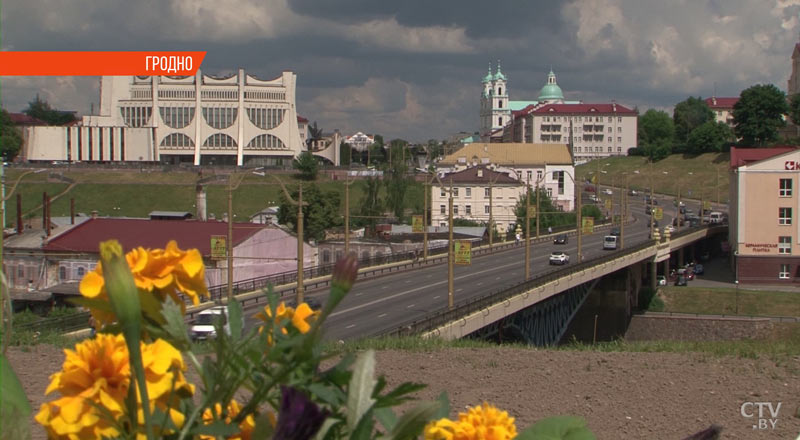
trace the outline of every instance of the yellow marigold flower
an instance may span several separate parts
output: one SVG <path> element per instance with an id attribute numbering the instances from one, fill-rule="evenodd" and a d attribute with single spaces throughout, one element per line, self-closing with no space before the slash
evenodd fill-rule
<path id="1" fill-rule="evenodd" d="M 459 413 L 459 421 L 452 421 L 445 418 L 428 423 L 424 430 L 424 439 L 429 440 L 509 440 L 515 438 L 517 433 L 513 417 L 509 417 L 507 411 L 501 411 L 484 401 L 482 406 L 468 408 L 467 413 Z"/>
<path id="2" fill-rule="evenodd" d="M 250 440 L 253 431 L 255 427 L 255 420 L 252 415 L 248 415 L 239 425 L 240 431 L 236 434 L 225 438 L 231 440 Z M 209 407 L 203 412 L 202 419 L 204 424 L 209 424 L 220 419 L 223 415 L 221 403 L 215 403 L 213 412 Z M 224 421 L 229 424 L 238 415 L 241 410 L 239 403 L 233 398 L 227 406 L 225 413 Z M 213 436 L 200 435 L 199 438 L 203 440 L 215 440 Z M 270 412 L 268 415 L 273 426 L 275 426 L 274 415 Z"/>
<path id="3" fill-rule="evenodd" d="M 301 303 L 296 309 L 287 306 L 282 302 L 276 307 L 274 322 L 279 323 L 283 321 L 288 321 L 301 333 L 305 334 L 310 330 L 311 324 L 319 315 L 319 311 L 313 311 L 307 303 Z M 272 317 L 273 313 L 268 304 L 258 313 L 254 317 L 263 320 L 265 324 L 269 324 L 273 321 Z M 282 330 L 282 334 L 289 334 L 285 326 Z M 269 329 L 266 325 L 262 325 L 259 330 L 261 331 L 266 328 Z"/>
<path id="4" fill-rule="evenodd" d="M 209 296 L 204 277 L 204 267 L 201 253 L 195 249 L 184 251 L 179 249 L 175 241 L 170 241 L 164 249 L 145 249 L 141 247 L 132 250 L 125 255 L 126 260 L 131 270 L 136 285 L 141 291 L 156 292 L 161 302 L 165 301 L 167 294 L 184 309 L 185 305 L 178 294 L 182 293 L 190 297 L 195 305 L 199 303 L 199 296 Z M 102 264 L 97 264 L 95 270 L 86 274 L 80 284 L 80 293 L 87 298 L 96 298 L 108 300 L 105 283 L 103 276 Z M 108 323 L 114 321 L 113 313 L 92 309 L 92 313 L 99 322 Z"/>
<path id="5" fill-rule="evenodd" d="M 131 381 L 128 350 L 123 335 L 99 334 L 95 338 L 78 343 L 74 350 L 66 349 L 62 370 L 52 375 L 46 394 L 57 391 L 61 394 L 60 398 L 43 404 L 35 418 L 47 430 L 49 438 L 57 439 L 110 438 L 120 435 L 112 423 L 96 406 L 104 407 L 115 420 L 125 414 L 125 401 Z M 182 372 L 185 368 L 180 352 L 163 340 L 158 340 L 151 344 L 141 344 L 151 409 L 157 407 L 169 413 L 176 426 L 183 425 L 183 415 L 173 409 L 181 396 L 187 396 L 194 392 L 194 387 L 186 382 Z M 140 409 L 138 417 L 143 423 L 143 415 Z"/>

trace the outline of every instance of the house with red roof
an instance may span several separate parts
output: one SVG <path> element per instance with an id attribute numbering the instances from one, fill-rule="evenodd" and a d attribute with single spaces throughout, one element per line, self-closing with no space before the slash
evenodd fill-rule
<path id="1" fill-rule="evenodd" d="M 18 254 L 28 257 L 25 263 L 24 272 L 38 291 L 58 285 L 77 283 L 89 271 L 94 269 L 99 258 L 99 243 L 111 239 L 118 240 L 126 252 L 137 247 L 152 248 L 164 248 L 170 240 L 175 240 L 181 249 L 198 249 L 203 256 L 207 286 L 227 284 L 227 258 L 217 259 L 212 256 L 211 245 L 212 237 L 227 237 L 228 223 L 219 221 L 175 220 L 158 220 L 131 218 L 92 218 L 61 233 L 41 238 L 36 246 L 18 249 L 12 248 L 6 250 L 6 261 L 3 267 L 8 277 L 18 268 L 10 263 Z M 234 282 L 296 270 L 297 246 L 296 236 L 276 226 L 250 223 L 234 223 L 232 227 L 234 268 Z M 312 267 L 318 264 L 316 247 L 304 242 L 304 267 Z"/>
<path id="2" fill-rule="evenodd" d="M 800 223 L 798 216 L 800 209 L 800 197 L 798 193 L 800 182 L 800 148 L 793 146 L 778 146 L 770 148 L 731 148 L 729 220 L 729 239 L 730 249 L 733 253 L 733 263 L 737 280 L 744 284 L 800 284 Z"/>
<path id="3" fill-rule="evenodd" d="M 733 108 L 738 101 L 740 97 L 719 97 L 713 96 L 704 100 L 714 114 L 716 122 L 722 122 L 728 125 L 732 130 L 734 126 Z"/>

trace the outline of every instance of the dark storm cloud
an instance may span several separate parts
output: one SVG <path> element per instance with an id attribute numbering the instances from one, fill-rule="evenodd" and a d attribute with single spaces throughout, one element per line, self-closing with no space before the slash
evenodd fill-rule
<path id="1" fill-rule="evenodd" d="M 202 69 L 207 74 L 229 73 L 240 67 L 261 78 L 275 78 L 285 69 L 298 74 L 297 105 L 300 113 L 328 129 L 338 128 L 347 133 L 361 131 L 414 140 L 442 138 L 454 132 L 477 130 L 481 82 L 490 61 L 494 67 L 499 59 L 513 100 L 535 100 L 551 66 L 567 98 L 598 102 L 613 100 L 629 106 L 667 108 L 688 96 L 709 96 L 716 87 L 719 96 L 734 96 L 756 82 L 770 82 L 785 88 L 792 46 L 798 39 L 800 0 L 724 0 L 665 2 L 656 0 L 486 1 L 465 0 L 386 2 L 370 0 L 146 0 L 133 2 L 118 0 L 31 0 L 2 3 L 2 47 L 6 50 L 208 50 Z M 2 104 L 14 112 L 23 109 L 37 91 L 57 106 L 87 113 L 92 102 L 97 102 L 97 78 L 2 78 Z"/>

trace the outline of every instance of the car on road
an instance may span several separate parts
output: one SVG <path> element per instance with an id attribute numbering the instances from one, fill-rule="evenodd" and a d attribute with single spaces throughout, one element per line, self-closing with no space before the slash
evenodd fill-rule
<path id="1" fill-rule="evenodd" d="M 555 251 L 550 254 L 549 260 L 550 265 L 563 265 L 568 263 L 570 258 L 568 254 L 562 251 Z"/>
<path id="2" fill-rule="evenodd" d="M 703 275 L 704 273 L 704 266 L 701 264 L 698 263 L 694 265 L 693 273 L 699 275 Z"/>
<path id="3" fill-rule="evenodd" d="M 671 225 L 666 225 L 664 228 L 664 232 L 665 232 L 669 231 L 671 235 L 675 230 L 675 227 Z"/>
<path id="4" fill-rule="evenodd" d="M 568 242 L 568 235 L 566 234 L 558 234 L 554 239 L 553 243 L 556 244 L 567 244 Z"/>
<path id="5" fill-rule="evenodd" d="M 687 286 L 687 281 L 686 277 L 682 276 L 678 276 L 675 281 L 674 285 L 677 286 Z"/>
<path id="6" fill-rule="evenodd" d="M 228 311 L 226 306 L 215 306 L 199 312 L 196 321 L 190 326 L 190 335 L 193 340 L 203 340 L 212 339 L 217 336 L 215 322 L 219 320 L 222 327 L 226 334 L 230 335 L 230 323 L 228 319 Z"/>
<path id="7" fill-rule="evenodd" d="M 589 200 L 593 203 L 599 203 L 600 201 L 600 200 L 596 195 L 592 194 L 589 196 Z"/>
<path id="8" fill-rule="evenodd" d="M 603 249 L 606 250 L 615 250 L 617 249 L 618 237 L 613 235 L 606 235 L 603 240 Z"/>
<path id="9" fill-rule="evenodd" d="M 605 188 L 607 189 L 603 190 L 603 193 L 607 195 L 613 195 L 613 191 L 611 189 Z"/>
<path id="10" fill-rule="evenodd" d="M 661 275 L 657 277 L 657 285 L 660 286 L 666 286 L 667 284 L 667 280 L 665 276 Z"/>
<path id="11" fill-rule="evenodd" d="M 629 192 L 629 195 L 634 195 L 632 196 L 638 195 L 638 192 L 635 190 L 631 189 Z"/>
<path id="12" fill-rule="evenodd" d="M 316 311 L 321 309 L 323 305 L 318 299 L 311 297 L 304 297 L 304 301 L 312 310 Z M 295 308 L 297 307 L 296 299 L 292 299 L 287 302 L 287 306 Z"/>
<path id="13" fill-rule="evenodd" d="M 621 230 L 619 227 L 615 227 L 611 229 L 609 235 L 615 236 L 619 237 L 621 234 Z"/>

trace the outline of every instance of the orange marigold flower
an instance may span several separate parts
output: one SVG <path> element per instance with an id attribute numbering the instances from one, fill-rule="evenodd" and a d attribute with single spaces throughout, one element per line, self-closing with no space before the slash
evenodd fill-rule
<path id="1" fill-rule="evenodd" d="M 276 323 L 289 322 L 298 331 L 303 334 L 309 332 L 312 324 L 321 313 L 318 311 L 313 311 L 307 303 L 301 303 L 296 309 L 286 305 L 283 301 L 276 307 L 273 320 L 273 312 L 268 304 L 258 313 L 254 317 L 264 321 L 264 325 L 259 327 L 259 332 L 264 331 L 271 331 L 271 326 L 273 321 Z M 287 327 L 282 327 L 281 330 L 284 335 L 288 334 Z M 272 342 L 271 334 L 268 341 Z"/>
<path id="2" fill-rule="evenodd" d="M 196 249 L 183 251 L 179 249 L 175 241 L 170 241 L 164 249 L 145 249 L 141 247 L 129 251 L 125 256 L 127 263 L 131 270 L 136 286 L 140 291 L 155 292 L 161 302 L 166 301 L 166 296 L 170 297 L 184 309 L 185 305 L 179 296 L 179 292 L 188 296 L 196 306 L 199 302 L 199 296 L 209 296 L 204 277 L 204 266 L 200 252 Z M 94 271 L 88 272 L 80 282 L 80 292 L 84 297 L 108 300 L 105 282 L 103 275 L 102 264 L 98 263 Z M 105 324 L 113 322 L 114 317 L 111 312 L 92 309 L 92 313 L 98 321 Z"/>
<path id="3" fill-rule="evenodd" d="M 225 438 L 231 440 L 250 440 L 253 431 L 255 427 L 255 420 L 252 415 L 248 415 L 239 425 L 240 430 L 238 433 Z M 223 417 L 222 407 L 220 403 L 215 403 L 213 412 L 209 407 L 203 412 L 202 419 L 204 424 L 209 424 Z M 227 406 L 224 416 L 224 421 L 229 424 L 238 415 L 241 410 L 239 403 L 233 398 Z M 214 436 L 200 435 L 199 438 L 203 440 L 215 440 Z M 274 415 L 270 412 L 268 416 L 273 426 L 275 426 Z"/>
<path id="4" fill-rule="evenodd" d="M 56 391 L 60 392 L 61 398 L 43 404 L 35 418 L 46 429 L 49 438 L 63 439 L 116 437 L 120 435 L 113 422 L 125 414 L 125 401 L 131 381 L 128 350 L 123 335 L 99 334 L 95 338 L 84 341 L 76 345 L 74 350 L 66 349 L 62 370 L 52 375 L 46 394 Z M 183 425 L 183 415 L 173 409 L 179 396 L 187 396 L 194 392 L 194 387 L 186 382 L 182 372 L 185 368 L 180 352 L 162 339 L 150 344 L 142 344 L 143 362 L 151 408 L 158 407 L 169 413 L 177 426 Z M 109 418 L 96 407 L 103 407 L 114 419 Z M 144 418 L 139 410 L 140 422 Z"/>
<path id="5" fill-rule="evenodd" d="M 513 417 L 509 417 L 507 411 L 501 411 L 485 402 L 481 406 L 468 408 L 467 413 L 459 413 L 459 421 L 452 421 L 445 418 L 428 423 L 424 430 L 424 439 L 429 440 L 509 440 L 515 438 L 517 433 Z"/>

